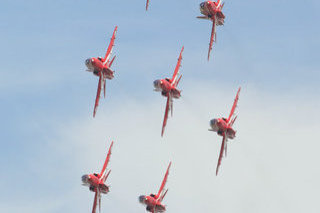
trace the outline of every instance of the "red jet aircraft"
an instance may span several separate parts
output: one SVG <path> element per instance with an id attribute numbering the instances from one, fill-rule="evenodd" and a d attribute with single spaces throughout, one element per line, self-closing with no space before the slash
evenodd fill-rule
<path id="1" fill-rule="evenodd" d="M 102 86 L 103 86 L 104 93 L 104 97 L 105 97 L 106 91 L 106 79 L 110 80 L 114 78 L 114 72 L 110 68 L 114 61 L 115 57 L 115 55 L 110 61 L 110 56 L 111 56 L 114 44 L 117 29 L 117 25 L 114 30 L 112 38 L 104 58 L 99 57 L 95 58 L 90 58 L 85 61 L 85 63 L 88 69 L 87 71 L 91 72 L 95 75 L 99 77 L 99 80 L 97 92 L 94 109 L 93 116 L 94 118 L 96 113 L 96 112 L 99 102 Z"/>
<path id="2" fill-rule="evenodd" d="M 163 180 L 159 190 L 158 193 L 159 194 L 151 194 L 148 196 L 143 195 L 139 196 L 139 202 L 147 206 L 146 209 L 148 211 L 154 213 L 160 213 L 166 211 L 166 209 L 165 205 L 161 204 L 161 203 L 165 196 L 168 190 L 169 189 L 164 190 L 165 185 L 167 181 L 168 176 L 170 167 L 171 166 L 171 162 L 170 162 Z"/>
<path id="3" fill-rule="evenodd" d="M 99 213 L 101 209 L 101 193 L 106 194 L 109 192 L 109 186 L 106 185 L 105 182 L 109 175 L 111 171 L 110 169 L 107 173 L 106 170 L 107 166 L 110 159 L 112 146 L 113 146 L 113 142 L 112 142 L 109 149 L 105 162 L 101 171 L 100 174 L 94 173 L 95 174 L 83 175 L 82 177 L 82 181 L 84 186 L 88 186 L 90 191 L 96 192 L 95 193 L 95 194 L 93 206 L 92 213 L 96 213 L 97 200 L 99 204 Z"/>
<path id="4" fill-rule="evenodd" d="M 235 137 L 236 132 L 232 127 L 237 117 L 238 116 L 233 116 L 234 113 L 237 106 L 238 98 L 239 100 L 239 95 L 241 88 L 241 86 L 238 90 L 235 100 L 230 113 L 228 119 L 224 118 L 213 119 L 210 121 L 210 125 L 211 129 L 208 130 L 211 131 L 217 132 L 217 134 L 223 137 L 222 142 L 221 148 L 216 170 L 216 175 L 218 174 L 219 166 L 221 165 L 221 161 L 223 157 L 224 152 L 226 157 L 227 153 L 227 143 L 228 139 L 234 139 Z"/>
<path id="5" fill-rule="evenodd" d="M 184 47 L 183 46 L 175 69 L 173 75 L 171 79 L 167 78 L 159 80 L 155 80 L 153 83 L 155 88 L 154 90 L 156 91 L 160 91 L 163 96 L 167 97 L 167 101 L 166 106 L 164 118 L 162 129 L 161 136 L 163 136 L 164 130 L 167 122 L 168 116 L 169 111 L 171 111 L 171 115 L 172 117 L 173 102 L 172 98 L 176 98 L 176 99 L 180 98 L 181 94 L 181 91 L 176 88 L 182 76 L 181 74 L 179 77 L 179 69 L 181 65 L 182 55 L 182 53 L 184 49 Z"/>
<path id="6" fill-rule="evenodd" d="M 211 49 L 212 51 L 212 46 L 214 41 L 216 41 L 216 26 L 223 25 L 224 23 L 225 16 L 222 12 L 222 9 L 224 5 L 224 3 L 220 4 L 222 0 L 217 0 L 217 2 L 209 1 L 202 2 L 200 5 L 200 12 L 205 16 L 199 16 L 196 18 L 204 19 L 208 19 L 212 21 L 213 23 L 210 41 L 209 46 L 208 56 L 208 60 L 209 60 Z"/>

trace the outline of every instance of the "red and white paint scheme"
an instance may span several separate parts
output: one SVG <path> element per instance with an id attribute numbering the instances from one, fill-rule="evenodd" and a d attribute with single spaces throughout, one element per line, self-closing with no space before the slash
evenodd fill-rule
<path id="1" fill-rule="evenodd" d="M 109 150 L 101 172 L 99 174 L 95 173 L 87 175 L 83 175 L 82 178 L 82 185 L 90 187 L 89 188 L 89 190 L 95 192 L 95 194 L 93 206 L 92 213 L 96 212 L 97 203 L 99 203 L 99 213 L 101 209 L 101 193 L 106 194 L 109 192 L 109 187 L 105 183 L 111 171 L 110 169 L 107 173 L 106 169 L 110 159 L 112 146 L 113 146 L 113 142 L 112 142 L 109 148 Z"/>
<path id="2" fill-rule="evenodd" d="M 167 193 L 168 189 L 165 190 L 164 188 L 166 184 L 169 172 L 170 166 L 171 166 L 171 162 L 170 162 L 168 167 L 161 185 L 159 190 L 157 194 L 151 194 L 148 196 L 143 195 L 139 196 L 139 202 L 145 205 L 146 205 L 146 210 L 153 213 L 159 213 L 167 211 L 165 205 L 161 204 L 162 201 Z"/>
<path id="3" fill-rule="evenodd" d="M 110 80 L 114 78 L 114 72 L 110 68 L 114 62 L 115 56 L 111 59 L 110 55 L 111 56 L 114 44 L 116 34 L 117 30 L 117 26 L 116 26 L 113 33 L 111 40 L 104 58 L 100 57 L 96 57 L 87 59 L 85 63 L 88 69 L 86 70 L 88 71 L 99 77 L 99 80 L 94 108 L 93 117 L 95 117 L 96 112 L 99 102 L 102 87 L 103 87 L 104 93 L 104 98 L 106 94 L 106 79 Z"/>
<path id="4" fill-rule="evenodd" d="M 210 125 L 211 129 L 208 130 L 211 131 L 217 132 L 217 134 L 223 137 L 218 161 L 216 169 L 216 175 L 218 174 L 219 166 L 220 168 L 222 157 L 223 159 L 224 154 L 227 155 L 227 145 L 228 139 L 234 139 L 236 134 L 236 132 L 232 127 L 237 117 L 238 116 L 233 116 L 236 108 L 239 97 L 239 92 L 240 94 L 241 86 L 238 90 L 235 100 L 228 118 L 223 118 L 213 119 L 210 121 Z"/>
<path id="5" fill-rule="evenodd" d="M 205 16 L 199 16 L 196 18 L 203 19 L 208 19 L 212 21 L 213 23 L 210 41 L 209 45 L 208 56 L 208 61 L 210 57 L 210 53 L 212 49 L 213 42 L 216 41 L 216 26 L 223 25 L 224 23 L 225 16 L 222 12 L 222 11 L 224 4 L 225 3 L 220 3 L 223 1 L 221 0 L 217 0 L 217 2 L 211 1 L 206 1 L 201 3 L 200 6 L 200 12 Z"/>
<path id="6" fill-rule="evenodd" d="M 171 110 L 171 115 L 172 117 L 173 102 L 173 98 L 177 99 L 181 97 L 181 91 L 176 88 L 178 85 L 182 76 L 181 74 L 179 77 L 179 69 L 181 65 L 182 55 L 182 53 L 184 49 L 184 47 L 182 47 L 178 60 L 177 64 L 175 68 L 174 73 L 171 79 L 167 78 L 159 80 L 155 80 L 153 83 L 154 85 L 155 91 L 161 91 L 161 94 L 167 98 L 165 113 L 162 128 L 161 136 L 163 136 L 168 117 L 169 110 L 170 112 Z"/>

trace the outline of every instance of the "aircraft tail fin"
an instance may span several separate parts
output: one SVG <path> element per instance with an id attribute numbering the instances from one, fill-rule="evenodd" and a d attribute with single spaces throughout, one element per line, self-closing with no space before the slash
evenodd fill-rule
<path id="1" fill-rule="evenodd" d="M 110 62 L 109 65 L 109 67 L 111 67 L 116 57 L 115 55 Z"/>

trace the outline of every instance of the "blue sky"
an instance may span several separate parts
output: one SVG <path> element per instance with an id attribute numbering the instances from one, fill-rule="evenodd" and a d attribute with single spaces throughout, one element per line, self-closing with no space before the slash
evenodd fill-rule
<path id="1" fill-rule="evenodd" d="M 82 174 L 99 171 L 111 139 L 115 141 L 114 152 L 110 166 L 112 170 L 110 177 L 112 192 L 103 198 L 103 211 L 122 212 L 126 211 L 143 212 L 143 207 L 136 201 L 139 194 L 157 191 L 169 159 L 174 161 L 168 184 L 170 190 L 165 200 L 168 205 L 168 212 L 180 211 L 259 212 L 282 211 L 301 212 L 302 206 L 308 206 L 310 212 L 318 212 L 312 201 L 318 195 L 313 188 L 319 188 L 320 173 L 316 163 L 320 160 L 316 151 L 319 147 L 316 136 L 319 129 L 319 68 L 320 30 L 318 26 L 320 3 L 316 1 L 227 1 L 224 8 L 226 17 L 225 26 L 217 28 L 217 42 L 214 46 L 210 62 L 206 59 L 211 28 L 211 22 L 197 19 L 200 1 L 187 1 L 151 0 L 148 13 L 144 11 L 145 1 L 35 1 L 2 1 L 0 11 L 0 56 L 2 60 L 0 73 L 1 125 L 2 141 L 0 170 L 2 170 L 0 212 L 62 212 L 89 212 L 94 195 L 81 185 L 80 178 Z M 228 114 L 236 91 L 239 86 L 243 87 L 239 103 L 238 138 L 229 146 L 230 154 L 222 161 L 221 176 L 215 178 L 214 173 L 221 138 L 207 132 L 208 122 L 212 117 Z M 101 100 L 96 119 L 91 118 L 97 85 L 97 78 L 85 71 L 84 59 L 104 55 L 115 25 L 119 26 L 114 52 L 117 57 L 113 67 L 116 72 L 115 78 L 107 83 L 107 98 Z M 159 138 L 165 100 L 151 88 L 153 80 L 172 75 L 181 46 L 185 46 L 181 72 L 183 76 L 180 85 L 183 97 L 174 103 L 174 118 L 169 118 L 165 138 Z"/>

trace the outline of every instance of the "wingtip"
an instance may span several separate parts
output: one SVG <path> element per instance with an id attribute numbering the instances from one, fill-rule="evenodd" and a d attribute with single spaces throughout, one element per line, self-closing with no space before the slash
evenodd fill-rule
<path id="1" fill-rule="evenodd" d="M 167 170 L 167 172 L 169 172 L 172 162 L 170 160 Z"/>
<path id="2" fill-rule="evenodd" d="M 236 98 L 238 98 L 241 90 L 241 85 L 238 89 L 236 96 Z"/>
<path id="3" fill-rule="evenodd" d="M 164 134 L 164 128 L 162 128 L 161 135 L 162 138 Z"/>

